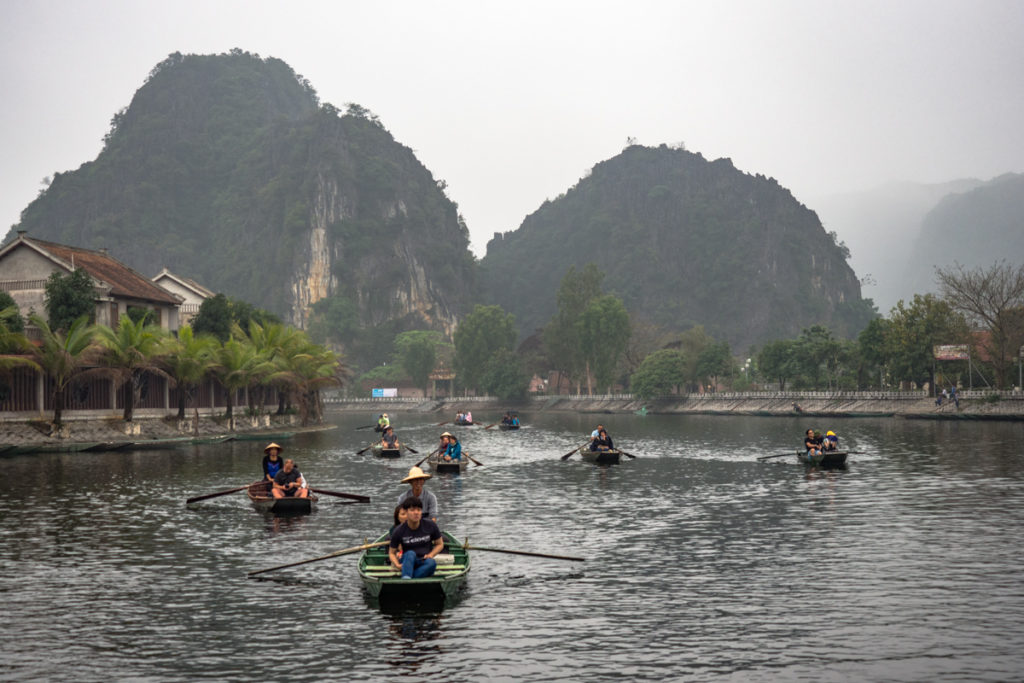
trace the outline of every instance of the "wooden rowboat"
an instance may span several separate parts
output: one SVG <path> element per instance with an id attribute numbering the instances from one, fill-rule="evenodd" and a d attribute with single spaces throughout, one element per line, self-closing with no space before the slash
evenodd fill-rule
<path id="1" fill-rule="evenodd" d="M 373 445 L 373 455 L 377 457 L 390 458 L 397 458 L 401 456 L 401 449 L 397 448 L 391 449 L 385 448 L 380 444 Z"/>
<path id="2" fill-rule="evenodd" d="M 255 482 L 248 487 L 247 493 L 255 508 L 260 512 L 285 515 L 309 514 L 315 508 L 318 498 L 312 494 L 305 498 L 292 497 L 276 498 L 271 494 L 272 483 L 264 480 Z"/>
<path id="3" fill-rule="evenodd" d="M 390 564 L 387 545 L 368 549 L 361 555 L 358 567 L 359 575 L 368 594 L 382 602 L 389 601 L 407 604 L 440 601 L 453 597 L 464 587 L 470 568 L 470 555 L 450 533 L 442 532 L 446 545 L 442 554 L 451 556 L 451 562 L 437 565 L 437 569 L 431 577 L 401 580 L 400 571 Z M 388 534 L 378 537 L 377 542 L 388 541 Z"/>
<path id="4" fill-rule="evenodd" d="M 474 422 L 463 420 L 455 420 L 452 424 L 459 426 L 473 426 Z"/>
<path id="5" fill-rule="evenodd" d="M 460 474 L 467 469 L 469 462 L 467 457 L 463 457 L 456 461 L 447 461 L 443 460 L 441 455 L 436 454 L 427 457 L 426 463 L 433 471 L 439 474 L 444 474 L 449 473 L 456 474 Z"/>
<path id="6" fill-rule="evenodd" d="M 502 431 L 518 430 L 520 427 L 520 425 L 504 424 L 500 424 L 498 428 Z"/>
<path id="7" fill-rule="evenodd" d="M 796 451 L 796 457 L 798 462 L 808 466 L 815 466 L 827 469 L 832 468 L 837 469 L 846 467 L 847 452 L 835 451 L 825 451 L 817 455 L 809 455 L 804 451 Z"/>
<path id="8" fill-rule="evenodd" d="M 591 451 L 587 445 L 579 447 L 579 453 L 584 461 L 600 465 L 611 464 L 619 464 L 621 457 L 621 452 L 617 450 L 597 451 Z"/>

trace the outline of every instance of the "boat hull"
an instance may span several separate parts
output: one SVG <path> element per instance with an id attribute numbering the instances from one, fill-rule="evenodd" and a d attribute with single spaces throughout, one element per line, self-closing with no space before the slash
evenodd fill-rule
<path id="1" fill-rule="evenodd" d="M 819 467 L 829 469 L 837 469 L 846 467 L 847 452 L 837 451 L 828 451 L 824 452 L 819 455 L 808 455 L 802 451 L 796 451 L 796 458 L 798 462 L 810 467 Z"/>
<path id="2" fill-rule="evenodd" d="M 515 425 L 501 424 L 498 428 L 502 431 L 514 431 L 519 429 L 521 425 Z"/>
<path id="3" fill-rule="evenodd" d="M 290 497 L 276 498 L 271 494 L 271 483 L 267 481 L 256 481 L 248 487 L 247 493 L 255 509 L 264 513 L 279 515 L 295 515 L 310 514 L 315 508 L 318 498 L 311 494 L 305 498 Z"/>
<path id="4" fill-rule="evenodd" d="M 375 457 L 390 458 L 397 458 L 401 456 L 401 448 L 391 449 L 387 449 L 378 444 L 373 447 L 373 453 Z"/>
<path id="5" fill-rule="evenodd" d="M 433 576 L 416 579 L 401 579 L 399 570 L 390 565 L 387 546 L 368 549 L 360 557 L 358 571 L 364 587 L 370 597 L 379 600 L 382 604 L 386 602 L 410 604 L 437 601 L 445 601 L 454 597 L 464 588 L 470 567 L 469 554 L 451 534 L 443 532 L 445 543 L 444 553 L 452 555 L 454 561 L 450 564 L 439 564 Z M 387 541 L 387 534 L 378 537 L 377 542 Z"/>
<path id="6" fill-rule="evenodd" d="M 428 467 L 438 474 L 461 474 L 468 468 L 468 458 L 464 457 L 457 461 L 445 461 L 438 455 L 432 455 L 427 458 L 426 463 Z"/>
<path id="7" fill-rule="evenodd" d="M 592 451 L 586 446 L 579 448 L 581 457 L 584 461 L 599 465 L 618 464 L 621 459 L 621 452 L 617 450 L 601 451 Z"/>

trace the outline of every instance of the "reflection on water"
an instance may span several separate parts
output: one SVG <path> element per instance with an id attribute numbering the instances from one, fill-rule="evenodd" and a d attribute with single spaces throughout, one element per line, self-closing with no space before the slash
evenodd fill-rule
<path id="1" fill-rule="evenodd" d="M 439 681 L 496 680 L 1014 680 L 1024 668 L 1024 589 L 1018 553 L 1024 539 L 1024 424 L 859 419 L 599 415 L 618 445 L 639 457 L 609 467 L 559 457 L 586 438 L 598 415 L 520 415 L 525 426 L 517 432 L 458 427 L 464 447 L 483 465 L 427 482 L 439 500 L 442 527 L 482 546 L 587 557 L 584 564 L 485 552 L 475 554 L 466 592 L 455 603 L 412 610 L 375 605 L 362 592 L 355 553 L 249 578 L 247 572 L 329 554 L 374 538 L 387 526 L 413 456 L 391 461 L 354 453 L 365 445 L 366 416 L 340 417 L 338 430 L 293 438 L 285 445 L 314 487 L 372 496 L 370 505 L 352 505 L 326 496 L 309 516 L 277 517 L 257 513 L 242 492 L 184 505 L 189 496 L 240 486 L 260 475 L 261 443 L 239 442 L 161 451 L 5 457 L 0 494 L 0 599 L 4 608 L 5 676 L 14 680 L 103 679 L 248 681 L 267 672 L 252 667 L 282 642 L 305 665 L 274 676 L 292 680 L 392 680 L 409 675 Z M 816 470 L 783 458 L 758 462 L 755 457 L 795 449 L 805 429 L 836 430 L 851 455 L 846 470 Z M 392 415 L 401 439 L 426 454 L 443 430 L 420 415 Z"/>

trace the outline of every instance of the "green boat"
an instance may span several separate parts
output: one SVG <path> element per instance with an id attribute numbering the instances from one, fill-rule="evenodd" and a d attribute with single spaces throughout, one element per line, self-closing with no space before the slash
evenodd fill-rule
<path id="1" fill-rule="evenodd" d="M 841 469 L 846 467 L 847 452 L 835 451 L 825 451 L 816 455 L 809 455 L 804 451 L 796 451 L 796 457 L 798 462 L 807 466 L 816 466 L 825 469 Z"/>
<path id="2" fill-rule="evenodd" d="M 360 558 L 358 569 L 360 577 L 369 596 L 382 602 L 417 604 L 446 601 L 454 597 L 464 588 L 470 568 L 470 555 L 450 533 L 442 532 L 445 542 L 443 553 L 438 558 L 449 556 L 452 561 L 444 563 L 439 561 L 434 575 L 416 579 L 401 579 L 400 571 L 390 564 L 387 545 L 367 549 Z M 384 533 L 376 542 L 388 541 L 388 535 Z"/>
<path id="3" fill-rule="evenodd" d="M 234 438 L 239 441 L 270 441 L 272 442 L 292 438 L 296 432 L 287 432 L 267 433 L 269 432 L 258 433 L 238 432 Z"/>

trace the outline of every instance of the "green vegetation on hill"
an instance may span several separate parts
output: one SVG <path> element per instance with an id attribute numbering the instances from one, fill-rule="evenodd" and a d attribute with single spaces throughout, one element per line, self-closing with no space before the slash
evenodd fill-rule
<path id="1" fill-rule="evenodd" d="M 820 323 L 847 337 L 855 335 L 875 313 L 870 302 L 861 298 L 859 283 L 846 261 L 845 248 L 823 229 L 815 214 L 798 202 L 773 179 L 741 173 L 726 158 L 710 162 L 686 150 L 632 146 L 619 155 L 595 166 L 591 174 L 556 200 L 546 202 L 515 231 L 494 237 L 480 266 L 487 298 L 515 315 L 522 336 L 542 327 L 556 311 L 555 290 L 569 267 L 593 262 L 605 272 L 604 289 L 620 297 L 628 310 L 668 330 L 683 331 L 701 323 L 712 335 L 740 348 L 796 334 L 810 324 Z"/>

